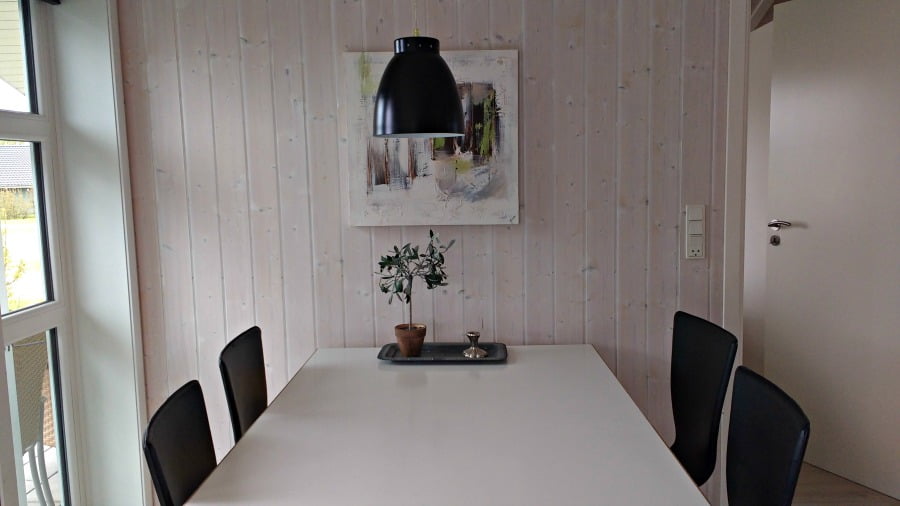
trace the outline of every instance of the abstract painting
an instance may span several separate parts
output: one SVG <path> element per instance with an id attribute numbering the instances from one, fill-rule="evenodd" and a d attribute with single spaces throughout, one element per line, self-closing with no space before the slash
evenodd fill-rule
<path id="1" fill-rule="evenodd" d="M 446 51 L 440 52 L 456 78 L 464 114 L 465 134 L 461 137 L 421 139 L 375 138 L 372 134 L 375 95 L 384 69 L 393 54 L 389 52 L 345 53 L 343 62 L 346 88 L 342 105 L 347 123 L 346 156 L 342 158 L 342 171 L 350 225 L 358 226 L 415 225 L 477 225 L 518 223 L 518 68 L 516 51 L 491 50 L 487 51 Z"/>

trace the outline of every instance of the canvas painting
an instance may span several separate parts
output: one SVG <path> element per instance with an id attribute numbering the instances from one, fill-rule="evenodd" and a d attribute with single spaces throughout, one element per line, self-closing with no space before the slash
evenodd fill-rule
<path id="1" fill-rule="evenodd" d="M 446 51 L 440 52 L 456 78 L 464 114 L 465 136 L 428 139 L 376 138 L 372 136 L 374 100 L 383 70 L 394 53 L 388 52 L 344 53 L 345 89 L 343 104 L 348 125 L 343 172 L 350 224 L 356 226 L 417 225 L 478 225 L 518 223 L 518 68 L 516 51 L 487 50 L 483 51 Z"/>

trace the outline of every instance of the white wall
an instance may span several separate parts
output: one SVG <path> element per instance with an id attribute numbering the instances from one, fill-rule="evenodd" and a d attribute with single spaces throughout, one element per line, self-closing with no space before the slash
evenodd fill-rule
<path id="1" fill-rule="evenodd" d="M 726 123 L 731 5 L 747 3 L 704 0 L 550 2 L 546 0 L 419 0 L 422 33 L 440 38 L 442 49 L 517 49 L 520 57 L 520 225 L 435 227 L 444 240 L 458 239 L 448 258 L 449 287 L 416 295 L 416 319 L 428 325 L 430 339 L 457 340 L 466 328 L 482 328 L 482 339 L 515 344 L 592 343 L 666 440 L 673 439 L 669 385 L 672 316 L 677 308 L 722 322 L 725 272 Z M 376 259 L 392 244 L 425 239 L 428 227 L 349 227 L 341 204 L 339 160 L 347 148 L 340 63 L 342 51 L 389 51 L 394 37 L 410 32 L 412 0 L 179 2 L 155 0 L 120 0 L 120 24 L 138 252 L 148 405 L 151 411 L 186 380 L 198 378 L 203 386 L 219 455 L 231 446 L 231 432 L 216 358 L 228 339 L 255 323 L 262 327 L 270 394 L 276 393 L 316 347 L 373 346 L 393 341 L 392 327 L 401 317 L 398 305 L 387 305 L 372 276 Z M 704 204 L 707 210 L 707 258 L 687 260 L 681 255 L 683 205 Z"/>
<path id="2" fill-rule="evenodd" d="M 81 497 L 72 498 L 78 504 L 142 504 L 145 490 L 140 445 L 143 422 L 143 377 L 134 283 L 136 278 L 132 252 L 129 180 L 122 127 L 118 119 L 121 100 L 117 79 L 118 57 L 115 48 L 116 19 L 114 6 L 103 0 L 74 0 L 49 8 L 52 29 L 60 153 L 59 165 L 64 181 L 65 258 L 68 269 L 74 340 L 64 348 L 77 363 L 80 379 L 77 398 L 66 400 L 75 404 L 77 438 L 69 444 L 78 444 L 78 473 Z"/>
<path id="3" fill-rule="evenodd" d="M 806 458 L 809 462 L 896 497 L 900 497 L 900 305 L 900 64 L 900 2 L 893 0 L 796 0 L 779 6 L 775 18 L 772 76 L 769 203 L 773 216 L 796 222 L 794 227 L 781 231 L 782 245 L 769 248 L 765 359 L 766 375 L 797 399 L 811 420 L 811 438 Z"/>
<path id="4" fill-rule="evenodd" d="M 768 214 L 768 188 L 771 79 L 771 65 L 774 23 L 770 23 L 751 32 L 750 37 L 748 89 L 746 188 L 744 251 L 743 364 L 759 372 L 764 370 L 763 354 L 766 275 L 766 255 L 768 244 L 768 230 L 765 225 L 770 218 Z"/>

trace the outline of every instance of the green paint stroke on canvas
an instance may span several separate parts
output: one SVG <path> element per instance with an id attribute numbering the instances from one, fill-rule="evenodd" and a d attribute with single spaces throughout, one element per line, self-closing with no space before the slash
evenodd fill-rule
<path id="1" fill-rule="evenodd" d="M 360 53 L 357 65 L 360 82 L 360 90 L 361 96 L 366 97 L 374 95 L 377 90 L 377 86 L 372 77 L 371 66 L 370 61 L 366 53 Z"/>
<path id="2" fill-rule="evenodd" d="M 471 160 L 463 159 L 455 159 L 454 162 L 455 170 L 459 173 L 463 173 L 471 170 L 474 165 Z"/>
<path id="3" fill-rule="evenodd" d="M 479 150 L 479 154 L 483 157 L 488 157 L 491 153 L 491 143 L 495 134 L 496 112 L 496 94 L 492 89 L 484 100 L 483 107 L 484 115 L 483 124 L 476 125 L 476 128 L 480 127 L 483 128 L 480 141 Z"/>

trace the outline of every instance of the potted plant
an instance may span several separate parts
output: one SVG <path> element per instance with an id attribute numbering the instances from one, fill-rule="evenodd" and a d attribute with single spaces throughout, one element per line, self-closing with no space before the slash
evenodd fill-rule
<path id="1" fill-rule="evenodd" d="M 409 322 L 395 325 L 395 335 L 402 355 L 408 357 L 419 356 L 427 329 L 425 324 L 413 323 L 412 313 L 413 285 L 415 278 L 421 278 L 429 290 L 439 286 L 446 286 L 447 275 L 444 269 L 444 254 L 456 242 L 452 239 L 447 245 L 443 245 L 433 230 L 429 230 L 429 242 L 423 253 L 418 246 L 412 246 L 408 243 L 401 247 L 394 246 L 392 251 L 382 257 L 378 263 L 380 280 L 379 285 L 382 292 L 390 294 L 388 304 L 392 302 L 395 296 L 408 305 Z"/>

